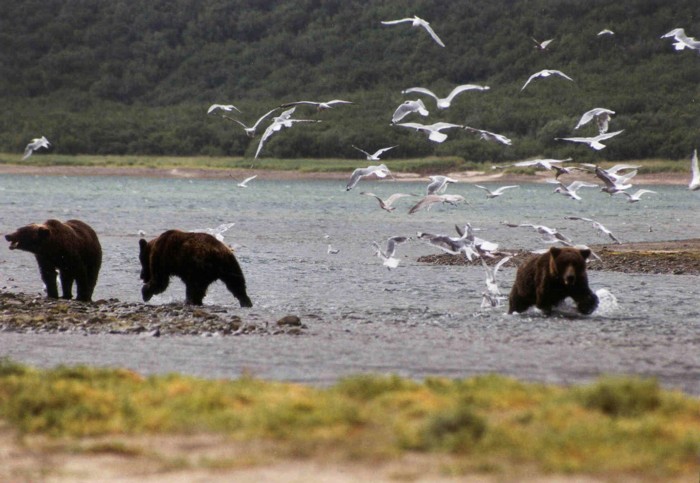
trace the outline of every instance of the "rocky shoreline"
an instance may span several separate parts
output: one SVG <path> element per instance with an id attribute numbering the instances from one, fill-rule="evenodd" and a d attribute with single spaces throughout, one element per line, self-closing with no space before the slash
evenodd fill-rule
<path id="1" fill-rule="evenodd" d="M 275 335 L 279 334 L 298 335 L 303 333 L 307 328 L 296 315 L 288 315 L 276 321 L 244 320 L 224 307 L 215 306 L 197 307 L 179 304 L 154 305 L 122 302 L 116 299 L 100 300 L 89 303 L 51 299 L 44 296 L 1 292 L 0 297 L 0 331 L 27 333 L 65 333 L 89 335 L 100 334 L 125 334 L 152 337 L 180 335 L 211 337 L 255 334 L 262 335 Z"/>

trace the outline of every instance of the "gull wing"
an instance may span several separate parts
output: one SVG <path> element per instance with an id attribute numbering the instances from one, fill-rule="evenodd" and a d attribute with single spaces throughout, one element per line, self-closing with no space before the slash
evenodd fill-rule
<path id="1" fill-rule="evenodd" d="M 372 156 L 373 157 L 377 158 L 383 154 L 383 153 L 396 147 L 398 146 L 396 145 L 388 147 L 385 148 L 382 148 L 376 151 Z"/>
<path id="2" fill-rule="evenodd" d="M 411 18 L 405 18 L 403 19 L 387 21 L 381 21 L 381 24 L 386 25 L 393 25 L 401 23 L 409 22 L 413 23 L 415 19 Z"/>
<path id="3" fill-rule="evenodd" d="M 448 101 L 452 101 L 456 96 L 463 92 L 470 90 L 478 90 L 483 91 L 491 89 L 489 86 L 483 86 L 472 84 L 464 84 L 455 87 L 446 98 Z"/>
<path id="4" fill-rule="evenodd" d="M 435 32 L 430 26 L 430 24 L 426 21 L 417 17 L 416 16 L 416 20 L 418 20 L 420 24 L 430 35 L 436 43 L 442 47 L 445 47 L 445 45 Z"/>
<path id="5" fill-rule="evenodd" d="M 698 163 L 697 149 L 695 149 L 693 155 L 691 159 L 691 176 L 692 174 L 691 180 L 689 184 L 689 189 L 694 191 L 700 189 L 700 171 Z"/>
<path id="6" fill-rule="evenodd" d="M 425 94 L 432 97 L 437 100 L 439 99 L 438 96 L 428 89 L 427 88 L 417 87 L 411 87 L 413 88 L 409 88 L 402 91 L 402 94 L 413 93 L 420 93 Z"/>

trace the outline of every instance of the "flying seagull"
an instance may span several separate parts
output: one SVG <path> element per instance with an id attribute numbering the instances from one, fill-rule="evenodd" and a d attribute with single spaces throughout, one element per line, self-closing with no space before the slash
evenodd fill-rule
<path id="1" fill-rule="evenodd" d="M 294 107 L 281 113 L 280 116 L 273 118 L 273 122 L 267 127 L 262 136 L 254 157 L 256 160 L 264 144 L 270 136 L 284 128 L 288 128 L 293 126 L 293 123 L 302 122 L 322 122 L 318 120 L 296 119 L 292 119 L 291 116 L 296 108 Z"/>
<path id="2" fill-rule="evenodd" d="M 418 211 L 425 208 L 429 210 L 432 205 L 436 203 L 445 203 L 450 204 L 456 206 L 458 202 L 467 201 L 462 195 L 445 194 L 439 195 L 433 194 L 431 195 L 427 195 L 424 197 L 409 210 L 408 214 L 413 214 Z"/>
<path id="3" fill-rule="evenodd" d="M 426 108 L 422 100 L 418 99 L 419 100 L 408 100 L 399 105 L 392 116 L 392 123 L 396 123 L 402 119 L 407 115 L 411 113 L 416 112 L 423 116 L 428 116 L 429 112 Z"/>
<path id="4" fill-rule="evenodd" d="M 464 129 L 470 132 L 479 133 L 480 135 L 480 139 L 493 142 L 498 142 L 507 145 L 511 145 L 512 141 L 504 135 L 494 133 L 484 130 L 473 128 L 468 126 L 464 126 Z"/>
<path id="5" fill-rule="evenodd" d="M 312 105 L 316 106 L 318 111 L 330 109 L 337 104 L 352 104 L 352 102 L 343 100 L 334 99 L 334 100 L 324 102 L 306 101 L 299 101 L 283 104 L 279 107 L 283 108 L 300 105 Z"/>
<path id="6" fill-rule="evenodd" d="M 240 187 L 243 188 L 248 188 L 247 183 L 251 181 L 257 177 L 257 175 L 252 175 L 254 176 L 251 176 L 236 184 Z"/>
<path id="7" fill-rule="evenodd" d="M 538 225 L 526 223 L 516 224 L 505 222 L 501 223 L 509 227 L 527 227 L 532 228 L 543 237 L 543 241 L 547 242 L 558 241 L 563 243 L 567 243 L 571 244 L 571 240 L 567 237 L 561 233 L 555 228 L 551 228 L 543 225 Z"/>
<path id="8" fill-rule="evenodd" d="M 392 174 L 384 163 L 379 165 L 372 165 L 365 168 L 358 168 L 354 170 L 346 186 L 346 191 L 348 191 L 355 187 L 361 178 L 374 174 L 377 178 L 384 178 L 388 175 Z"/>
<path id="9" fill-rule="evenodd" d="M 222 117 L 229 120 L 237 123 L 244 128 L 245 133 L 251 138 L 255 136 L 257 128 L 262 121 L 275 111 L 280 108 L 274 108 L 266 113 L 257 120 L 253 126 L 249 127 L 242 122 L 237 119 L 224 115 Z"/>
<path id="10" fill-rule="evenodd" d="M 439 122 L 429 125 L 425 125 L 418 123 L 398 123 L 395 125 L 414 129 L 428 133 L 428 139 L 437 143 L 442 143 L 447 139 L 447 135 L 439 131 L 452 128 L 461 128 L 464 126 L 443 122 Z"/>
<path id="11" fill-rule="evenodd" d="M 404 236 L 394 236 L 387 239 L 386 251 L 383 251 L 377 242 L 372 242 L 372 245 L 375 249 L 375 255 L 383 260 L 383 265 L 389 269 L 397 267 L 400 261 L 399 259 L 394 257 L 397 245 L 404 243 L 410 239 Z"/>
<path id="12" fill-rule="evenodd" d="M 608 130 L 608 126 L 611 115 L 615 115 L 614 111 L 604 108 L 594 108 L 584 113 L 577 124 L 574 129 L 578 129 L 592 120 L 595 119 L 600 134 L 605 134 Z"/>
<path id="13" fill-rule="evenodd" d="M 693 155 L 691 159 L 691 171 L 692 177 L 688 189 L 693 191 L 700 190 L 700 170 L 698 164 L 697 148 L 695 149 Z"/>
<path id="14" fill-rule="evenodd" d="M 572 199 L 579 201 L 582 199 L 577 192 L 580 188 L 589 188 L 598 187 L 598 185 L 596 184 L 579 181 L 578 180 L 566 185 L 560 181 L 552 180 L 547 181 L 558 184 L 558 187 L 554 191 L 554 193 L 559 193 Z"/>
<path id="15" fill-rule="evenodd" d="M 672 30 L 661 36 L 661 38 L 667 38 L 672 37 L 675 41 L 673 45 L 676 50 L 683 50 L 686 48 L 693 50 L 700 50 L 700 41 L 699 41 L 692 37 L 688 37 L 685 33 L 684 28 L 676 28 Z"/>
<path id="16" fill-rule="evenodd" d="M 610 35 L 614 35 L 614 33 L 612 30 L 608 29 L 604 29 L 597 33 L 597 36 Z"/>
<path id="17" fill-rule="evenodd" d="M 468 260 L 472 261 L 474 257 L 479 257 L 479 254 L 472 241 L 468 240 L 466 234 L 462 235 L 458 238 L 440 234 L 433 234 L 421 232 L 417 232 L 417 238 L 425 241 L 429 244 L 436 247 L 445 252 L 452 255 L 456 255 L 463 253 Z"/>
<path id="18" fill-rule="evenodd" d="M 600 134 L 594 137 L 581 137 L 559 138 L 553 138 L 556 140 L 561 140 L 573 142 L 577 142 L 587 144 L 592 148 L 596 150 L 600 150 L 606 147 L 601 141 L 611 138 L 623 132 L 622 130 L 616 132 Z"/>
<path id="19" fill-rule="evenodd" d="M 428 177 L 431 181 L 426 188 L 426 192 L 428 195 L 435 194 L 441 194 L 446 191 L 448 184 L 453 183 L 457 183 L 458 180 L 451 178 L 447 176 L 439 175 L 432 175 Z"/>
<path id="20" fill-rule="evenodd" d="M 573 79 L 568 76 L 562 72 L 558 70 L 545 69 L 531 75 L 525 83 L 521 89 L 521 91 L 524 90 L 527 85 L 534 79 L 540 77 L 548 77 L 552 75 L 557 75 L 562 77 L 568 80 L 573 82 Z"/>
<path id="21" fill-rule="evenodd" d="M 469 222 L 463 228 L 458 225 L 455 225 L 455 229 L 459 235 L 472 243 L 476 248 L 479 253 L 490 257 L 494 257 L 490 252 L 498 251 L 498 243 L 488 241 L 474 235 L 474 230 Z"/>
<path id="22" fill-rule="evenodd" d="M 549 39 L 541 42 L 531 37 L 532 40 L 535 44 L 535 48 L 539 50 L 545 50 L 548 46 L 553 40 L 554 39 Z"/>
<path id="23" fill-rule="evenodd" d="M 511 167 L 539 167 L 548 170 L 554 169 L 556 163 L 557 164 L 572 161 L 572 157 L 560 160 L 556 159 L 537 159 L 521 161 L 514 163 L 510 165 L 498 166 L 493 166 L 492 169 L 501 169 Z"/>
<path id="24" fill-rule="evenodd" d="M 450 107 L 451 103 L 456 96 L 463 92 L 471 90 L 478 90 L 482 91 L 489 90 L 490 86 L 483 86 L 472 84 L 466 84 L 455 87 L 446 98 L 440 98 L 429 89 L 420 87 L 414 87 L 403 90 L 401 94 L 416 93 L 421 93 L 433 97 L 436 101 L 438 109 L 446 109 Z"/>
<path id="25" fill-rule="evenodd" d="M 394 202 L 400 198 L 409 196 L 413 196 L 413 195 L 401 193 L 396 193 L 391 195 L 385 200 L 381 199 L 380 197 L 373 193 L 369 192 L 362 192 L 359 194 L 370 196 L 375 198 L 378 202 L 380 207 L 386 211 L 391 212 L 397 209 L 393 206 L 392 206 Z"/>
<path id="26" fill-rule="evenodd" d="M 500 306 L 505 298 L 498 287 L 496 276 L 500 268 L 511 259 L 511 256 L 506 256 L 497 262 L 493 268 L 489 267 L 483 257 L 480 259 L 485 270 L 486 280 L 485 280 L 487 291 L 482 294 L 483 298 L 482 299 L 481 308 L 490 307 L 494 308 Z"/>
<path id="27" fill-rule="evenodd" d="M 603 234 L 609 236 L 617 245 L 623 243 L 616 237 L 614 235 L 610 230 L 600 223 L 592 219 L 588 218 L 573 216 L 566 216 L 565 219 L 585 221 L 591 223 L 594 228 Z"/>
<path id="28" fill-rule="evenodd" d="M 490 189 L 484 186 L 475 184 L 476 187 L 486 191 L 487 192 L 486 197 L 490 199 L 495 198 L 502 195 L 506 190 L 519 187 L 518 185 L 514 185 L 504 186 L 498 188 L 494 190 L 490 190 Z"/>
<path id="29" fill-rule="evenodd" d="M 412 27 L 421 27 L 425 29 L 430 35 L 436 43 L 442 47 L 445 47 L 445 45 L 430 26 L 429 22 L 417 16 L 410 18 L 406 18 L 397 20 L 387 21 L 380 21 L 384 25 L 393 25 L 401 23 L 410 22 Z"/>
<path id="30" fill-rule="evenodd" d="M 213 104 L 207 109 L 207 114 L 210 114 L 217 109 L 229 112 L 233 110 L 240 112 L 241 112 L 236 106 L 229 104 L 230 105 L 218 104 Z"/>
<path id="31" fill-rule="evenodd" d="M 222 241 L 224 240 L 223 234 L 236 224 L 234 223 L 226 223 L 220 225 L 215 228 L 204 228 L 192 230 L 194 232 L 207 233 L 214 236 L 217 240 Z"/>
<path id="32" fill-rule="evenodd" d="M 368 152 L 353 145 L 350 146 L 366 155 L 366 159 L 370 161 L 378 161 L 380 160 L 380 156 L 385 152 L 394 148 L 398 146 L 395 146 L 397 145 L 379 149 L 372 154 Z"/>
<path id="33" fill-rule="evenodd" d="M 49 148 L 51 144 L 44 135 L 40 138 L 34 138 L 31 142 L 27 144 L 22 158 L 20 159 L 24 160 L 33 154 L 33 152 L 41 148 Z"/>
<path id="34" fill-rule="evenodd" d="M 619 191 L 623 191 L 632 187 L 632 184 L 627 184 L 638 172 L 636 169 L 623 175 L 618 175 L 616 169 L 615 171 L 616 166 L 608 170 L 605 170 L 596 165 L 594 172 L 596 176 L 604 182 L 605 186 L 601 190 L 611 195 Z"/>
<path id="35" fill-rule="evenodd" d="M 651 190 L 645 189 L 638 189 L 635 193 L 631 194 L 625 191 L 618 191 L 614 193 L 615 195 L 620 194 L 627 196 L 628 202 L 633 203 L 640 201 L 641 196 L 647 193 L 657 193 Z"/>

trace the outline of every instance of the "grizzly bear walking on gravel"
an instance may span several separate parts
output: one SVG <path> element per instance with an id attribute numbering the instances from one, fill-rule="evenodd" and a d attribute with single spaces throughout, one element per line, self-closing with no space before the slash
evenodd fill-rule
<path id="1" fill-rule="evenodd" d="M 569 296 L 576 302 L 578 310 L 584 314 L 590 314 L 595 310 L 598 304 L 598 296 L 589 288 L 586 270 L 586 260 L 591 254 L 590 249 L 583 249 L 551 247 L 547 253 L 532 258 L 519 267 L 509 298 L 509 313 L 518 312 L 523 312 L 534 305 L 547 315 L 551 314 L 552 308 Z"/>
<path id="2" fill-rule="evenodd" d="M 246 283 L 240 267 L 231 249 L 211 235 L 205 233 L 185 232 L 178 230 L 168 230 L 156 238 L 147 242 L 144 238 L 139 240 L 140 251 L 139 256 L 142 268 L 140 277 L 143 281 L 142 294 L 144 301 L 149 301 L 153 295 L 164 292 L 168 287 L 170 277 L 174 275 L 182 279 L 186 287 L 186 304 L 201 305 L 209 285 L 216 280 L 222 280 L 228 289 L 238 300 L 242 307 L 252 307 L 252 303 L 246 292 Z"/>
<path id="3" fill-rule="evenodd" d="M 10 242 L 10 250 L 23 250 L 34 254 L 38 263 L 42 280 L 46 286 L 47 296 L 51 298 L 58 298 L 56 272 L 59 272 L 62 289 L 62 299 L 72 299 L 72 287 L 74 280 L 77 288 L 76 299 L 80 301 L 90 301 L 96 284 L 102 260 L 102 249 L 96 233 L 90 226 L 79 220 L 69 220 L 64 223 L 51 218 L 42 224 L 31 224 L 20 228 L 13 233 L 6 235 L 5 239 Z"/>

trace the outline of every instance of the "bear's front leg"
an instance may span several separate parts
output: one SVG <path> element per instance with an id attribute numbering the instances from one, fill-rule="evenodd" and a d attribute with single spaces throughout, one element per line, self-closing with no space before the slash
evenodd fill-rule
<path id="1" fill-rule="evenodd" d="M 62 290 L 62 298 L 68 300 L 72 299 L 72 286 L 75 279 L 64 270 L 60 270 L 59 273 L 61 282 Z"/>
<path id="2" fill-rule="evenodd" d="M 47 295 L 50 298 L 58 298 L 57 275 L 55 267 L 49 266 L 40 266 L 41 278 L 46 287 Z"/>
<path id="3" fill-rule="evenodd" d="M 597 308 L 599 303 L 599 299 L 597 295 L 589 289 L 573 295 L 572 297 L 576 303 L 578 309 L 581 313 L 586 315 L 590 314 Z"/>

